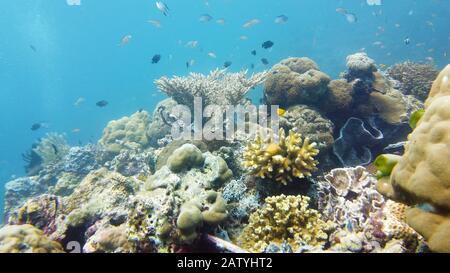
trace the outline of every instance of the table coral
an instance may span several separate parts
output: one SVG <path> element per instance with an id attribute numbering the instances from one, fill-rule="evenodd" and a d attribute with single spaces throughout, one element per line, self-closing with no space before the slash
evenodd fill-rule
<path id="1" fill-rule="evenodd" d="M 289 136 L 285 137 L 285 132 L 282 128 L 279 130 L 277 142 L 271 136 L 264 140 L 260 134 L 257 134 L 255 141 L 244 148 L 244 167 L 248 168 L 252 174 L 258 177 L 272 179 L 284 185 L 292 181 L 294 177 L 299 178 L 304 178 L 312 175 L 312 172 L 316 170 L 318 163 L 314 158 L 320 152 L 316 148 L 317 144 L 313 142 L 312 144 L 308 138 L 302 139 L 302 135 L 289 130 Z"/>
<path id="2" fill-rule="evenodd" d="M 171 78 L 163 77 L 155 81 L 156 86 L 163 92 L 174 99 L 178 103 L 189 107 L 193 107 L 194 97 L 202 97 L 204 105 L 211 105 L 211 104 L 227 106 L 228 105 L 237 105 L 243 102 L 248 92 L 253 88 L 264 82 L 267 75 L 266 71 L 260 73 L 254 74 L 247 78 L 248 71 L 243 71 L 236 73 L 229 72 L 225 69 L 221 70 L 217 69 L 212 71 L 207 75 L 196 73 L 191 73 L 186 77 L 175 77 Z"/>
<path id="3" fill-rule="evenodd" d="M 119 153 L 123 149 L 128 147 L 145 148 L 149 143 L 147 132 L 150 121 L 149 114 L 144 111 L 140 111 L 129 117 L 124 117 L 120 119 L 109 122 L 106 128 L 104 129 L 102 138 L 100 139 L 99 144 L 104 147 L 108 151 L 114 153 Z"/>
<path id="4" fill-rule="evenodd" d="M 328 237 L 327 233 L 335 227 L 332 223 L 323 221 L 319 212 L 308 207 L 310 199 L 304 196 L 289 196 L 281 195 L 266 198 L 265 205 L 250 216 L 249 224 L 245 228 L 238 241 L 242 247 L 254 252 L 261 252 L 271 243 L 281 244 L 286 241 L 292 247 L 296 249 L 303 243 L 314 246 L 323 246 L 327 241 Z"/>
<path id="5" fill-rule="evenodd" d="M 62 246 L 58 243 L 49 239 L 44 235 L 42 231 L 36 228 L 31 225 L 8 225 L 0 229 L 0 253 L 64 253 Z"/>
<path id="6" fill-rule="evenodd" d="M 450 65 L 443 70 L 435 81 L 426 104 L 425 113 L 419 121 L 416 128 L 409 136 L 404 155 L 399 160 L 393 169 L 390 177 L 384 177 L 380 179 L 378 189 L 384 194 L 391 198 L 413 205 L 421 205 L 426 204 L 432 209 L 422 210 L 420 206 L 407 212 L 406 220 L 415 230 L 425 237 L 431 250 L 438 252 L 450 252 L 450 231 L 449 227 L 450 219 L 450 172 L 448 165 L 450 138 L 450 107 L 450 84 L 449 80 L 450 74 Z"/>

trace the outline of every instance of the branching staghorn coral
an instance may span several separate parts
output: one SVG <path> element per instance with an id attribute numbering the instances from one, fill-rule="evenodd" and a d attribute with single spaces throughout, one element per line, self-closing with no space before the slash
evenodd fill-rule
<path id="1" fill-rule="evenodd" d="M 316 170 L 318 162 L 313 158 L 318 155 L 319 151 L 316 147 L 316 143 L 310 143 L 308 138 L 302 139 L 302 135 L 290 130 L 289 135 L 286 137 L 284 129 L 280 129 L 278 135 L 278 141 L 275 141 L 272 136 L 264 140 L 259 132 L 254 142 L 249 144 L 244 150 L 244 167 L 249 168 L 252 174 L 261 178 L 266 178 L 273 179 L 285 185 L 289 182 L 293 180 L 293 177 L 302 178 L 312 175 L 312 172 Z"/>
<path id="2" fill-rule="evenodd" d="M 217 69 L 212 71 L 207 75 L 196 73 L 191 73 L 186 77 L 180 77 L 176 76 L 172 78 L 162 77 L 154 82 L 160 90 L 172 98 L 180 104 L 192 106 L 195 97 L 202 97 L 204 105 L 214 104 L 223 106 L 228 105 L 236 105 L 242 102 L 246 95 L 251 89 L 264 82 L 268 72 L 265 71 L 257 74 L 252 74 L 250 78 L 247 78 L 247 70 L 236 73 L 230 73 L 225 69 Z"/>
<path id="3" fill-rule="evenodd" d="M 64 136 L 56 133 L 49 133 L 42 139 L 41 139 L 37 146 L 32 150 L 36 153 L 41 157 L 44 165 L 55 163 L 62 158 L 68 153 L 70 148 L 66 141 Z"/>
<path id="4" fill-rule="evenodd" d="M 321 216 L 318 211 L 308 208 L 310 198 L 303 196 L 289 196 L 281 195 L 266 198 L 264 206 L 250 216 L 249 224 L 245 228 L 239 239 L 240 245 L 246 249 L 256 252 L 262 252 L 270 243 L 281 244 L 286 242 L 295 249 L 305 243 L 312 246 L 321 246 L 327 242 L 328 236 L 327 232 L 331 231 L 334 227 L 334 223 L 321 221 Z"/>

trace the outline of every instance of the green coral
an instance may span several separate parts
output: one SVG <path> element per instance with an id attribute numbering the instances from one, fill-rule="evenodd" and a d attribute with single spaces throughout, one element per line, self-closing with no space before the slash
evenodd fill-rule
<path id="1" fill-rule="evenodd" d="M 418 123 L 422 117 L 425 113 L 425 110 L 421 109 L 416 111 L 410 116 L 409 124 L 412 129 L 414 129 L 416 128 Z"/>
<path id="2" fill-rule="evenodd" d="M 205 160 L 203 154 L 200 149 L 198 149 L 195 145 L 191 144 L 185 144 L 174 151 L 172 155 L 167 159 L 167 165 L 172 172 L 176 173 L 180 172 L 184 170 L 188 170 L 194 167 L 198 167 L 202 166 Z"/>
<path id="3" fill-rule="evenodd" d="M 380 178 L 384 177 L 388 177 L 390 176 L 393 169 L 401 158 L 401 156 L 390 154 L 382 154 L 377 157 L 374 162 L 374 165 L 377 169 L 377 177 Z"/>
<path id="4" fill-rule="evenodd" d="M 278 135 L 278 142 L 271 137 L 264 140 L 259 132 L 254 142 L 249 144 L 244 150 L 244 160 L 243 165 L 250 170 L 251 174 L 261 178 L 267 178 L 272 179 L 285 185 L 289 182 L 293 180 L 294 177 L 299 178 L 304 178 L 312 175 L 312 172 L 315 171 L 318 163 L 314 158 L 318 155 L 319 151 L 316 147 L 316 143 L 310 143 L 308 138 L 302 139 L 302 135 L 289 130 L 289 136 L 286 137 L 284 129 L 280 129 Z"/>

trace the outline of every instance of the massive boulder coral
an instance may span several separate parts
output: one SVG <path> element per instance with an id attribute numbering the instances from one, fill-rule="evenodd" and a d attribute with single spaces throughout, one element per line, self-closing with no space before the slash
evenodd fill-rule
<path id="1" fill-rule="evenodd" d="M 408 61 L 401 63 L 397 64 L 391 67 L 387 70 L 387 74 L 393 79 L 399 82 L 400 85 L 399 88 L 404 94 L 408 95 L 412 95 L 421 101 L 425 101 L 432 86 L 433 82 L 436 78 L 438 76 L 439 72 L 433 64 L 421 64 Z"/>
<path id="2" fill-rule="evenodd" d="M 36 228 L 31 225 L 7 225 L 0 229 L 0 253 L 64 253 L 62 246 L 58 243 L 47 238 L 42 231 Z"/>
<path id="3" fill-rule="evenodd" d="M 274 66 L 270 72 L 264 86 L 264 95 L 267 104 L 278 105 L 285 107 L 298 104 L 302 104 L 314 106 L 320 104 L 320 99 L 329 91 L 327 86 L 331 79 L 324 73 L 320 71 L 317 65 L 311 60 L 307 58 L 291 58 L 282 61 L 282 62 Z"/>
<path id="4" fill-rule="evenodd" d="M 172 116 L 171 111 L 178 105 L 176 101 L 170 98 L 162 101 L 156 106 L 153 112 L 152 116 L 152 120 L 147 129 L 147 134 L 149 141 L 150 146 L 155 147 L 159 145 L 161 140 L 162 140 L 171 134 L 172 124 L 175 122 L 176 118 Z"/>
<path id="5" fill-rule="evenodd" d="M 119 153 L 123 149 L 130 147 L 137 148 L 145 148 L 149 143 L 147 132 L 150 121 L 149 114 L 145 111 L 140 111 L 129 117 L 124 117 L 120 119 L 109 122 L 106 128 L 104 129 L 102 138 L 100 139 L 99 144 L 109 152 L 114 153 Z"/>
<path id="6" fill-rule="evenodd" d="M 308 138 L 302 139 L 302 135 L 289 130 L 289 136 L 285 136 L 285 131 L 281 128 L 278 133 L 278 139 L 276 140 L 271 136 L 265 139 L 258 133 L 254 142 L 249 144 L 245 147 L 243 156 L 244 160 L 243 165 L 250 170 L 251 174 L 264 179 L 265 178 L 271 179 L 284 185 L 296 178 L 304 178 L 312 175 L 312 172 L 316 170 L 318 163 L 314 158 L 318 155 L 319 151 L 316 147 L 317 143 L 311 142 Z"/>
<path id="7" fill-rule="evenodd" d="M 313 209 L 308 208 L 309 204 L 310 198 L 305 196 L 289 196 L 281 195 L 266 198 L 265 205 L 250 216 L 249 224 L 246 226 L 238 240 L 239 245 L 246 249 L 255 252 L 261 252 L 267 248 L 271 243 L 280 244 L 287 242 L 291 248 L 295 251 L 303 244 L 322 247 L 328 240 L 328 233 L 334 228 L 334 224 L 321 220 L 321 216 L 319 212 Z"/>
<path id="8" fill-rule="evenodd" d="M 305 137 L 309 138 L 311 142 L 317 143 L 317 146 L 321 151 L 330 148 L 334 142 L 333 134 L 334 126 L 332 122 L 323 116 L 316 110 L 304 105 L 296 105 L 298 106 L 293 106 L 287 109 L 285 113 L 280 119 L 280 126 L 284 128 L 286 131 L 293 130 Z"/>
<path id="9" fill-rule="evenodd" d="M 168 162 L 146 181 L 145 187 L 146 191 L 138 194 L 135 199 L 135 209 L 131 215 L 128 227 L 131 239 L 138 248 L 147 248 L 145 241 L 159 242 L 163 246 L 191 244 L 197 239 L 201 231 L 215 226 L 227 218 L 226 202 L 216 190 L 233 177 L 231 172 L 222 158 L 215 156 L 208 152 L 203 153 L 195 146 L 191 144 L 185 144 L 179 148 L 175 150 Z M 178 164 L 185 162 L 183 168 Z"/>
<path id="10" fill-rule="evenodd" d="M 336 114 L 341 115 L 346 113 L 351 112 L 351 108 L 353 103 L 353 86 L 348 82 L 344 79 L 340 79 L 336 80 L 332 80 L 328 85 L 329 90 L 327 95 L 322 102 L 320 106 L 321 110 L 328 114 Z"/>
<path id="11" fill-rule="evenodd" d="M 377 69 L 375 65 L 375 61 L 369 57 L 368 56 L 367 54 L 363 52 L 359 52 L 348 56 L 347 58 L 348 78 L 350 79 L 365 78 L 369 78 L 373 77 L 373 72 L 377 71 Z"/>
<path id="12" fill-rule="evenodd" d="M 406 213 L 406 220 L 414 229 L 425 237 L 431 250 L 438 252 L 450 252 L 450 173 L 447 160 L 450 156 L 449 142 L 450 128 L 449 124 L 450 118 L 450 65 L 443 70 L 435 81 L 429 96 L 425 104 L 425 112 L 419 121 L 414 131 L 409 135 L 404 154 L 392 170 L 391 175 L 380 179 L 378 187 L 379 191 L 391 198 L 413 205 L 419 205 Z M 424 211 L 420 205 L 428 206 L 432 208 Z"/>

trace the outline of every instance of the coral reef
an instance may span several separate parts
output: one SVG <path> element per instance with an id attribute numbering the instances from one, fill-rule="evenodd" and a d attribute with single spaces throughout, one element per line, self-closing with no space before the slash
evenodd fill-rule
<path id="1" fill-rule="evenodd" d="M 369 78 L 373 77 L 373 72 L 377 71 L 377 69 L 375 65 L 375 61 L 367 56 L 367 54 L 363 52 L 359 52 L 361 53 L 356 53 L 348 56 L 347 58 L 348 78 L 352 79 L 363 78 Z"/>
<path id="2" fill-rule="evenodd" d="M 150 122 L 150 118 L 148 113 L 144 111 L 140 111 L 129 117 L 124 117 L 118 120 L 111 121 L 104 130 L 102 138 L 99 140 L 99 144 L 107 151 L 115 154 L 119 153 L 123 149 L 130 148 L 145 148 L 149 144 L 149 140 L 147 134 L 148 127 Z"/>
<path id="3" fill-rule="evenodd" d="M 328 94 L 323 101 L 319 107 L 326 113 L 331 114 L 339 114 L 351 112 L 351 108 L 353 103 L 353 86 L 344 79 L 339 79 L 337 80 L 332 80 L 328 85 Z"/>
<path id="4" fill-rule="evenodd" d="M 53 241 L 49 239 L 44 235 L 42 231 L 36 228 L 31 225 L 9 225 L 0 229 L 0 253 L 64 253 L 64 251 L 59 243 Z"/>
<path id="5" fill-rule="evenodd" d="M 393 79 L 399 82 L 400 85 L 399 88 L 404 94 L 408 95 L 412 95 L 421 101 L 425 101 L 432 86 L 433 82 L 436 78 L 440 72 L 431 64 L 421 64 L 408 61 L 401 63 L 397 64 L 391 67 L 387 70 L 387 74 Z"/>
<path id="6" fill-rule="evenodd" d="M 357 118 L 349 118 L 340 131 L 339 138 L 335 140 L 333 148 L 334 153 L 344 167 L 362 165 L 366 165 L 372 162 L 373 157 L 370 148 L 380 142 L 383 137 L 383 133 L 373 126 L 368 127 L 369 125 L 362 120 Z"/>
<path id="7" fill-rule="evenodd" d="M 303 104 L 312 106 L 316 106 L 320 104 L 320 99 L 327 93 L 328 89 L 327 85 L 331 80 L 328 75 L 320 71 L 317 65 L 311 60 L 307 58 L 290 58 L 283 61 L 273 67 L 266 80 L 264 88 L 264 95 L 267 105 L 278 105 L 286 107 L 298 104 Z"/>
<path id="8" fill-rule="evenodd" d="M 7 220 L 12 212 L 16 209 L 20 207 L 25 203 L 28 198 L 34 197 L 45 192 L 47 188 L 43 185 L 38 182 L 35 177 L 23 177 L 9 182 L 5 184 L 5 197 L 4 216 L 6 220 Z"/>
<path id="9" fill-rule="evenodd" d="M 40 140 L 36 147 L 32 150 L 38 155 L 39 155 L 42 160 L 44 165 L 52 164 L 62 159 L 69 151 L 69 147 L 65 139 L 64 135 L 60 135 L 55 133 L 48 133 L 44 138 Z"/>
<path id="10" fill-rule="evenodd" d="M 172 109 L 178 105 L 176 101 L 170 98 L 159 102 L 154 111 L 152 116 L 152 120 L 148 127 L 147 132 L 148 139 L 151 146 L 156 147 L 159 145 L 160 140 L 164 139 L 168 135 L 171 133 L 172 125 L 175 122 L 176 118 L 171 115 Z"/>
<path id="11" fill-rule="evenodd" d="M 324 177 L 324 180 L 318 182 L 318 209 L 322 214 L 324 219 L 333 221 L 343 227 L 351 225 L 352 229 L 361 229 L 365 225 L 372 214 L 380 210 L 384 202 L 384 198 L 376 190 L 376 179 L 367 172 L 364 167 L 357 167 L 355 168 L 350 168 L 334 169 Z"/>
<path id="12" fill-rule="evenodd" d="M 287 109 L 285 113 L 280 119 L 280 126 L 284 128 L 286 131 L 293 130 L 303 136 L 308 138 L 312 142 L 317 143 L 317 148 L 322 151 L 324 151 L 332 146 L 334 142 L 333 135 L 334 126 L 332 122 L 323 116 L 317 111 L 304 105 L 296 105 Z"/>
<path id="13" fill-rule="evenodd" d="M 448 182 L 450 175 L 446 159 L 450 156 L 447 148 L 450 144 L 449 140 L 450 130 L 448 123 L 450 115 L 449 111 L 450 99 L 450 85 L 449 81 L 450 73 L 450 66 L 447 66 L 439 75 L 434 83 L 426 104 L 425 112 L 413 132 L 409 135 L 404 154 L 392 170 L 390 177 L 382 177 L 379 182 L 378 189 L 388 197 L 404 202 L 410 205 L 421 205 L 426 204 L 432 208 L 424 211 L 421 207 L 414 208 L 406 213 L 406 221 L 417 231 L 425 237 L 431 250 L 439 252 L 450 252 L 450 235 L 449 230 L 450 216 L 450 187 Z"/>
<path id="14" fill-rule="evenodd" d="M 272 136 L 264 140 L 259 133 L 254 142 L 249 144 L 244 150 L 243 159 L 244 157 L 244 166 L 250 170 L 250 173 L 258 177 L 271 179 L 285 185 L 295 178 L 304 178 L 312 175 L 318 163 L 314 158 L 320 152 L 316 148 L 317 144 L 310 142 L 308 138 L 302 139 L 301 135 L 293 131 L 289 131 L 289 136 L 285 137 L 285 131 L 281 128 L 278 133 L 278 138 L 276 141 Z"/>
<path id="15" fill-rule="evenodd" d="M 239 239 L 239 244 L 243 247 L 254 252 L 261 252 L 272 243 L 280 244 L 286 241 L 295 250 L 303 243 L 314 246 L 322 246 L 328 241 L 328 234 L 334 227 L 333 223 L 321 221 L 321 214 L 315 210 L 308 208 L 310 198 L 303 196 L 290 196 L 280 195 L 266 198 L 265 205 L 250 216 L 249 224 L 245 228 Z"/>
<path id="16" fill-rule="evenodd" d="M 241 104 L 250 90 L 255 87 L 264 82 L 267 75 L 265 71 L 260 73 L 254 74 L 247 78 L 247 71 L 243 71 L 236 73 L 230 73 L 225 69 L 221 70 L 217 69 L 207 75 L 192 73 L 187 77 L 178 77 L 176 76 L 171 79 L 163 77 L 155 81 L 155 83 L 159 89 L 173 99 L 178 103 L 193 108 L 194 97 L 202 97 L 204 105 L 236 105 Z"/>

